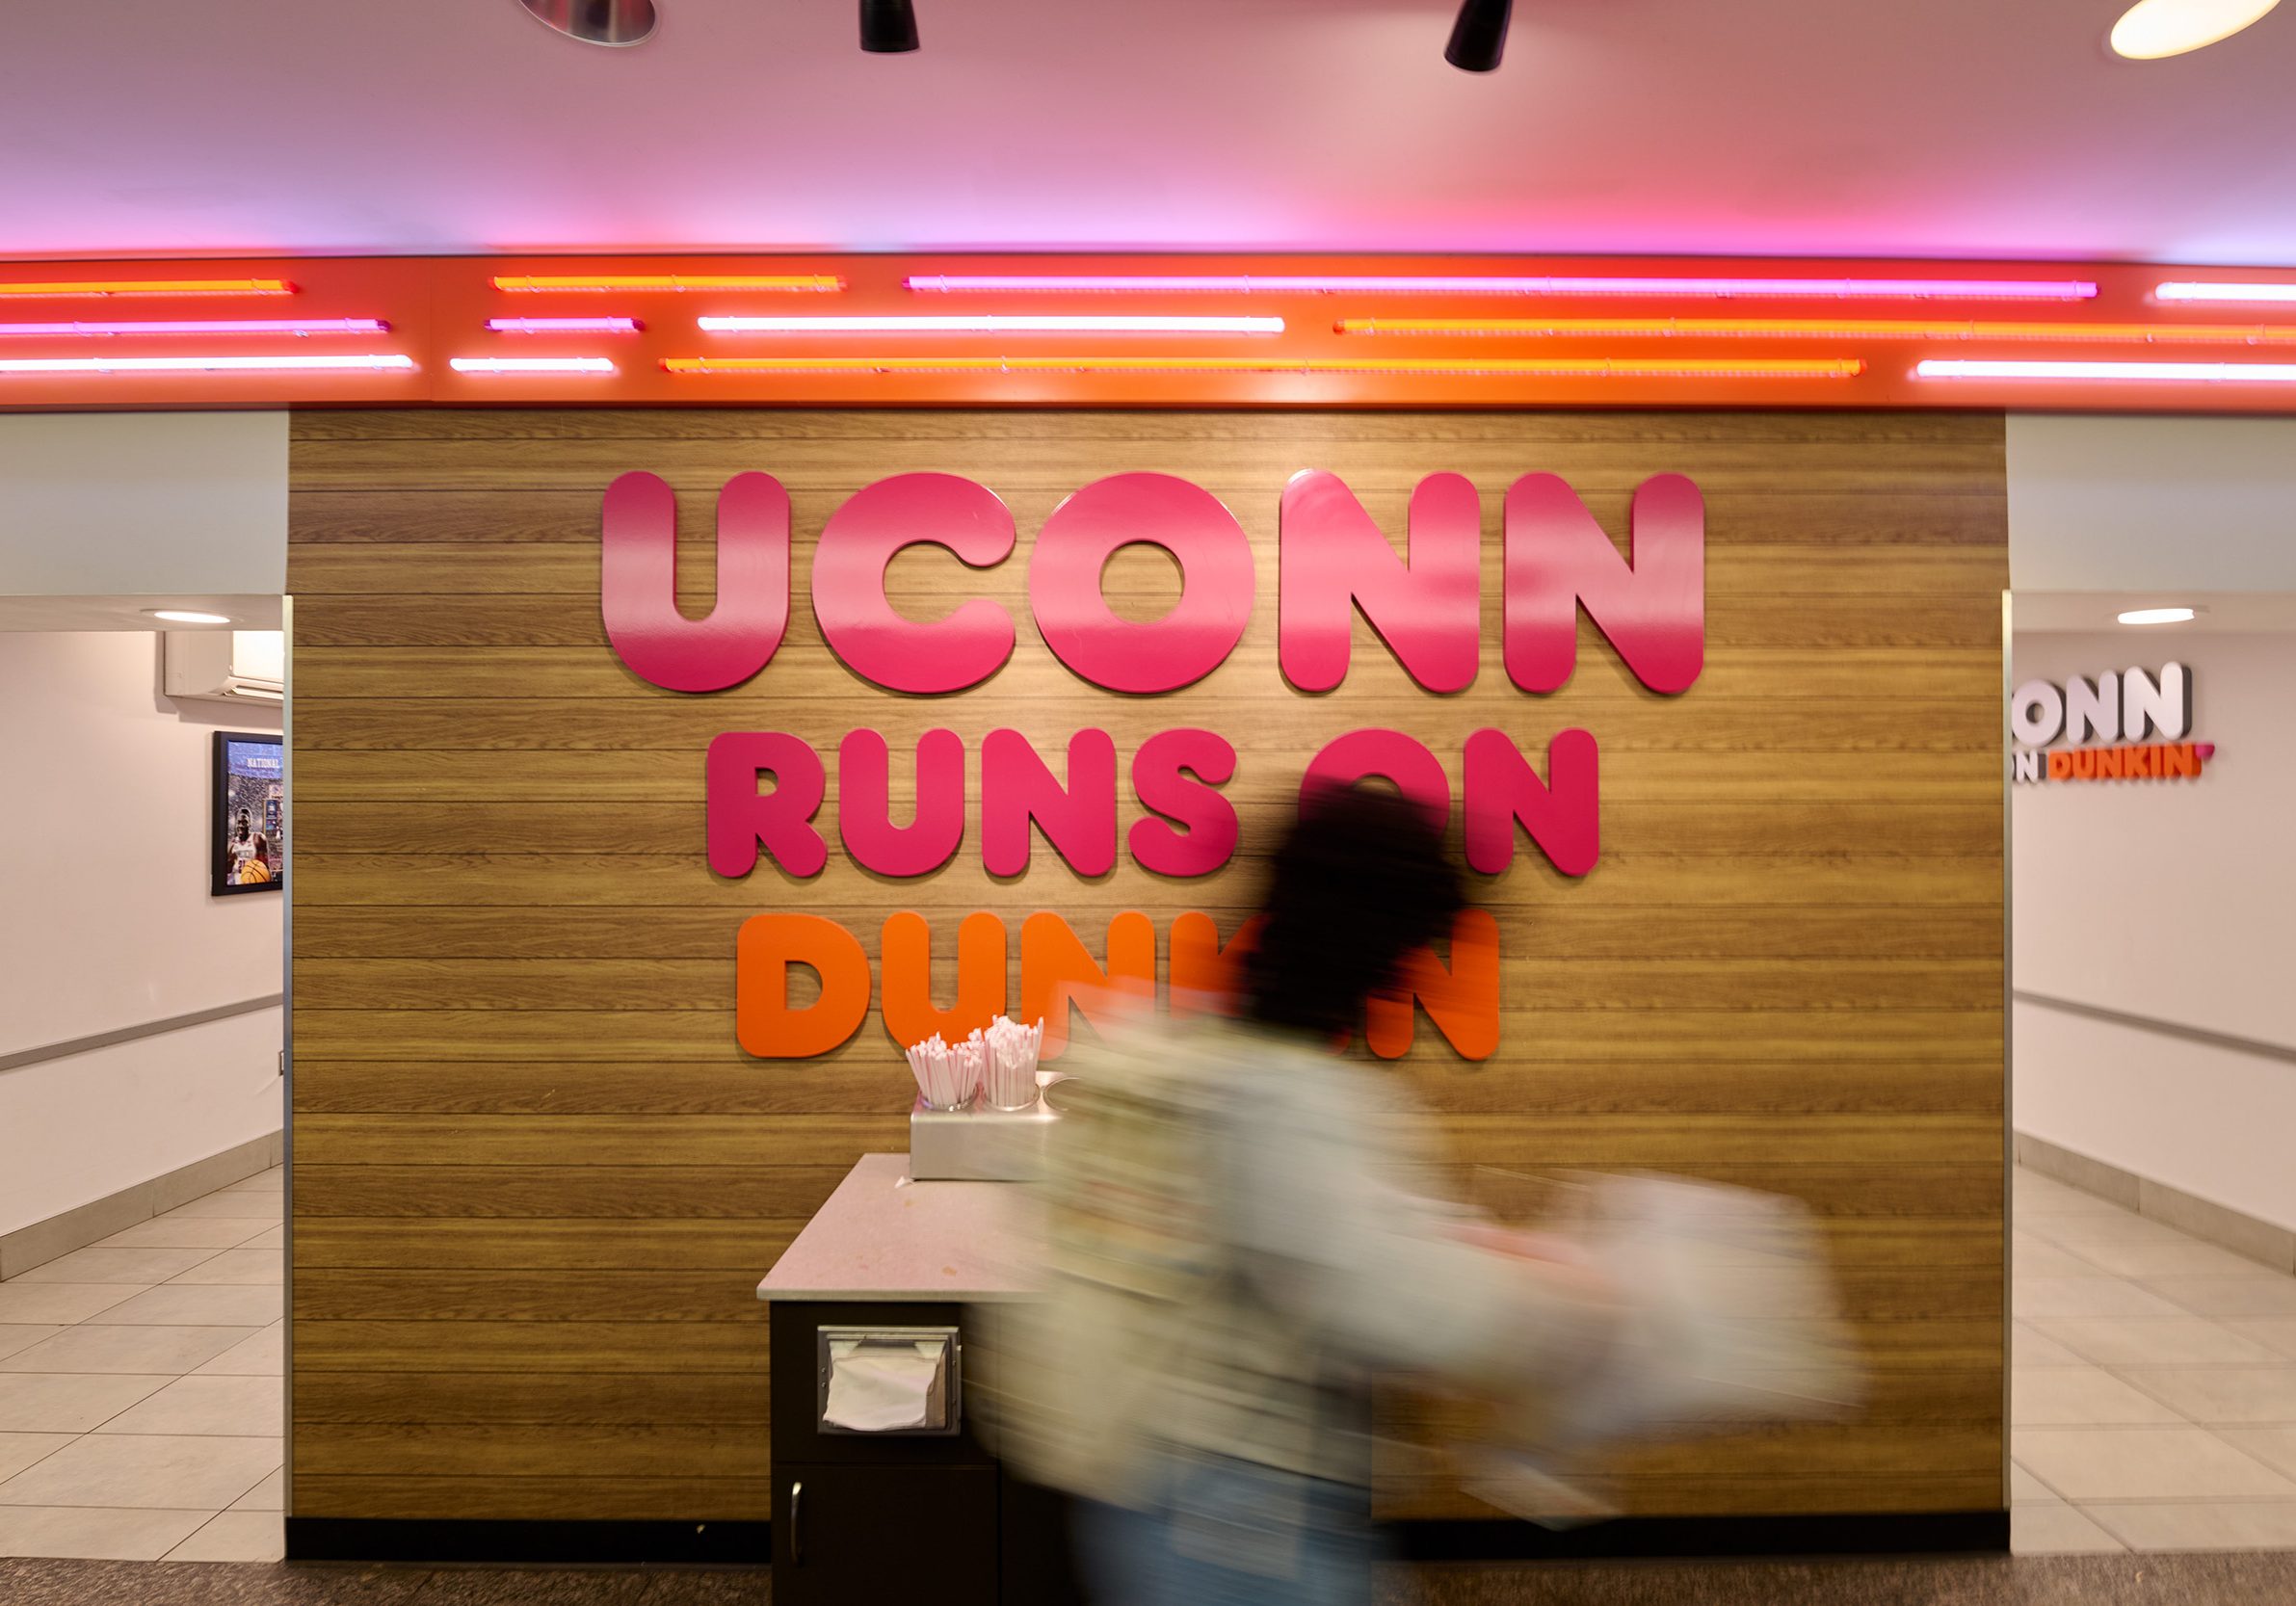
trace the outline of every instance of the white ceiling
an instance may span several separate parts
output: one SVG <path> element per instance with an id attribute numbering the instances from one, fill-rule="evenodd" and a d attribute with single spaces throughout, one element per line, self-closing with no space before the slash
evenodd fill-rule
<path id="1" fill-rule="evenodd" d="M 245 630 L 276 630 L 281 627 L 282 609 L 280 596 L 225 595 L 210 593 L 134 596 L 0 596 L 0 632 L 75 632 L 163 631 L 235 628 Z M 182 625 L 150 618 L 147 609 L 162 608 L 222 614 L 232 621 L 228 626 Z"/>
<path id="2" fill-rule="evenodd" d="M 1520 0 L 1506 66 L 1486 78 L 1454 72 L 1439 58 L 1454 0 L 917 0 L 922 52 L 865 58 L 857 48 L 856 0 L 666 0 L 656 39 L 625 52 L 580 45 L 545 31 L 513 0 L 13 0 L 0 58 L 0 255 L 729 249 L 1220 249 L 2083 257 L 2257 265 L 2296 261 L 2296 5 L 2211 50 L 2153 64 L 2116 61 L 2101 42 L 2124 0 Z"/>
<path id="3" fill-rule="evenodd" d="M 2296 592 L 2042 592 L 2019 590 L 2012 593 L 2012 626 L 2017 635 L 2112 632 L 2131 637 L 2142 636 L 2171 642 L 2189 634 L 2296 632 Z M 2166 606 L 2194 606 L 2195 619 L 2173 625 L 2120 625 L 2119 613 Z"/>

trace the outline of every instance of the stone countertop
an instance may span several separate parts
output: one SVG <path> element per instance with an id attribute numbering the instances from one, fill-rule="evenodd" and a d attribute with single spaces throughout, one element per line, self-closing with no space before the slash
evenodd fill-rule
<path id="1" fill-rule="evenodd" d="M 990 1182 L 910 1180 L 906 1154 L 865 1154 L 757 1286 L 757 1298 L 769 1302 L 996 1302 L 1022 1298 L 1035 1290 L 1034 1270 L 1040 1260 L 1028 1224 L 1029 1190 L 1017 1184 Z"/>

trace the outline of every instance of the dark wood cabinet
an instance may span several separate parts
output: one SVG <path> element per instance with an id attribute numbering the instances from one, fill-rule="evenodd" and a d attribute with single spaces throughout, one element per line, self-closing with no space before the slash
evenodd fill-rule
<path id="1" fill-rule="evenodd" d="M 992 1466 L 884 1466 L 850 1461 L 836 1464 L 775 1465 L 773 1523 L 775 1602 L 779 1606 L 892 1606 L 908 1600 L 922 1606 L 1000 1606 L 997 1469 Z"/>
<path id="2" fill-rule="evenodd" d="M 774 1582 L 776 1606 L 894 1606 L 908 1598 L 928 1606 L 1081 1606 L 1070 1559 L 1066 1504 L 1058 1495 L 1009 1478 L 997 1462 L 971 1401 L 961 1398 L 958 1434 L 940 1435 L 826 1433 L 819 1428 L 819 1334 L 823 1329 L 958 1327 L 960 1347 L 973 1335 L 973 1320 L 963 1307 L 942 1303 L 867 1303 L 786 1301 L 774 1303 L 770 1315 Z"/>

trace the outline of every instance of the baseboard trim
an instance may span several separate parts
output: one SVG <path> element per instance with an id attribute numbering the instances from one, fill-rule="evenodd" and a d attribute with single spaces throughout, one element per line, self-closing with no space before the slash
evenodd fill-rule
<path id="1" fill-rule="evenodd" d="M 2296 1274 L 2296 1231 L 2039 1138 L 2020 1133 L 2013 1141 L 2019 1165 L 2284 1274 Z"/>
<path id="2" fill-rule="evenodd" d="M 1623 1518 L 1560 1531 L 1506 1520 L 1412 1521 L 1387 1525 L 1404 1558 L 1419 1562 L 1486 1562 L 2007 1552 L 2010 1516 L 2005 1510 L 1912 1514 Z M 287 1516 L 284 1523 L 287 1561 L 425 1564 L 761 1566 L 771 1562 L 771 1524 L 765 1521 L 411 1520 Z"/>
<path id="3" fill-rule="evenodd" d="M 100 1198 L 0 1235 L 0 1282 L 199 1198 L 283 1163 L 283 1133 L 275 1131 Z"/>
<path id="4" fill-rule="evenodd" d="M 1412 1521 L 1393 1525 L 1406 1559 L 1417 1562 L 1474 1562 L 1666 1559 L 2008 1552 L 2011 1521 L 2006 1510 L 1936 1513 L 1675 1517 L 1634 1515 L 1558 1531 L 1507 1520 Z"/>
<path id="5" fill-rule="evenodd" d="M 291 1562 L 356 1562 L 417 1564 L 765 1566 L 771 1563 L 771 1525 L 768 1521 L 389 1519 L 287 1516 L 284 1521 L 285 1558 Z"/>

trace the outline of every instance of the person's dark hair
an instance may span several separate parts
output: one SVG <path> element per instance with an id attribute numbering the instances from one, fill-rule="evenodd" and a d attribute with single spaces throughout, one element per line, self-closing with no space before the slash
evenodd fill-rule
<path id="1" fill-rule="evenodd" d="M 1460 872 L 1445 851 L 1441 828 L 1423 808 L 1386 789 L 1358 785 L 1324 789 L 1305 801 L 1300 817 L 1275 854 L 1263 912 L 1266 921 L 1246 962 L 1245 1014 L 1258 1022 L 1325 1036 L 1354 1029 L 1365 997 L 1393 982 L 1402 958 L 1446 930 L 1466 900 Z"/>

